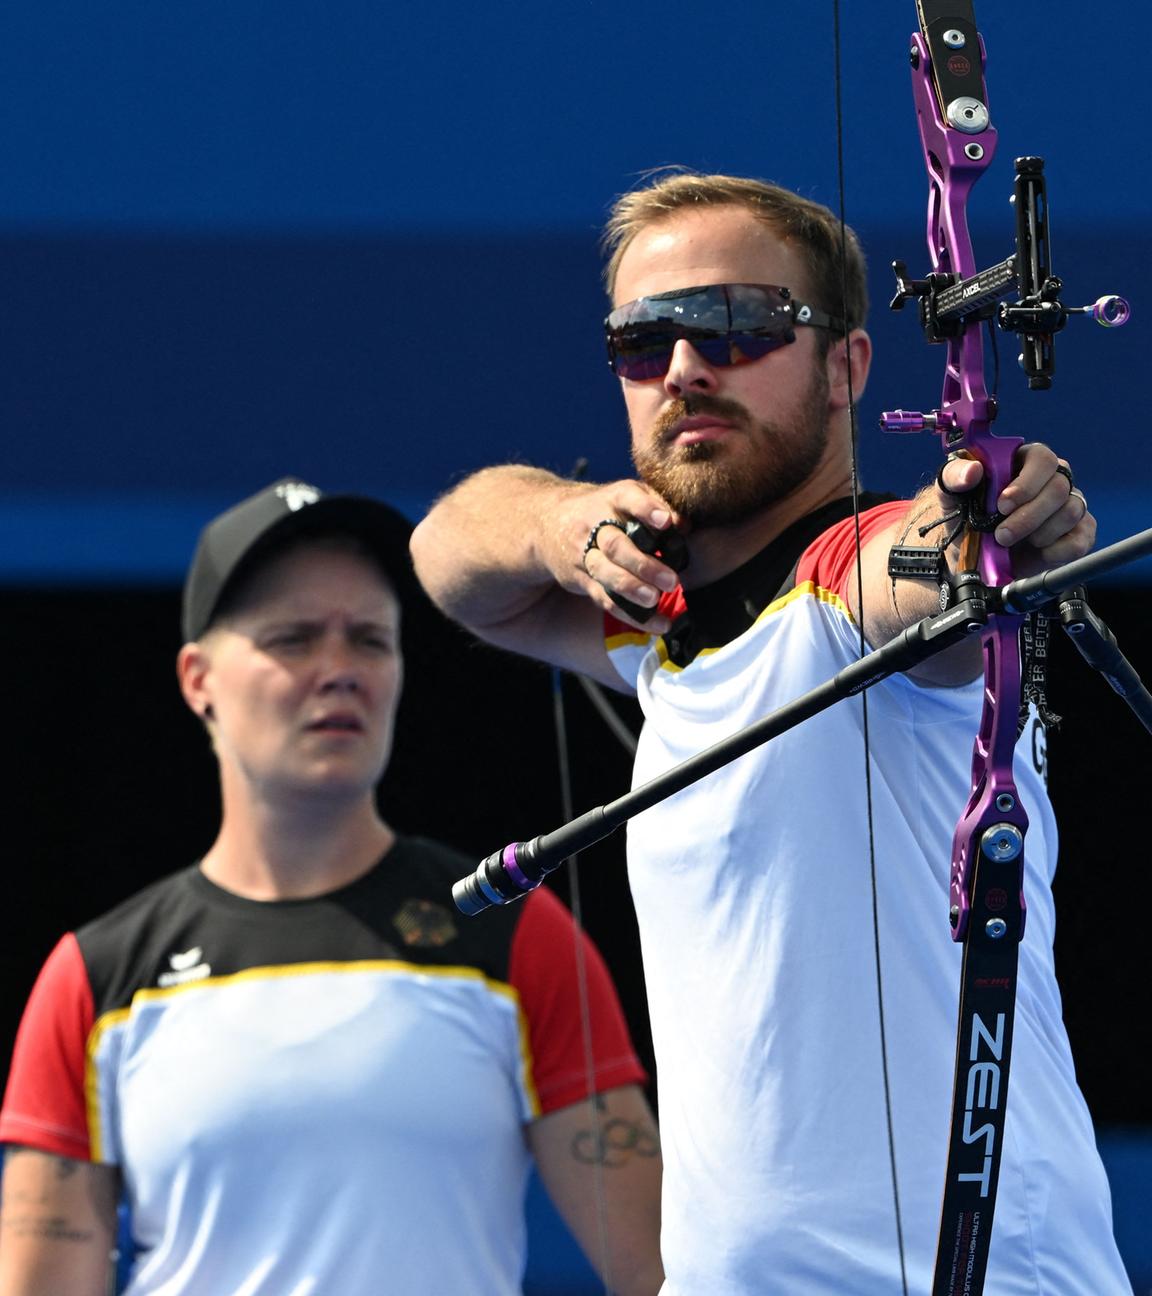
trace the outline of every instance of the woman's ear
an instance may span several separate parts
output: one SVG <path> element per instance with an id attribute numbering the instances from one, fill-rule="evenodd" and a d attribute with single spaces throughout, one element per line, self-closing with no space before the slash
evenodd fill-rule
<path id="1" fill-rule="evenodd" d="M 210 654 L 201 642 L 192 642 L 184 645 L 179 651 L 176 664 L 178 683 L 188 707 L 203 720 L 213 720 L 214 716 L 208 682 L 210 667 Z"/>

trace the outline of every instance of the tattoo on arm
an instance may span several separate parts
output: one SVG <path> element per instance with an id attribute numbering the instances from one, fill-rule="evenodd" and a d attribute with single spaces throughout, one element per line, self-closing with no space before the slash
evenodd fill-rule
<path id="1" fill-rule="evenodd" d="M 37 1183 L 35 1178 L 17 1185 L 6 1176 L 0 1210 L 0 1231 L 6 1238 L 87 1245 L 102 1238 L 102 1233 L 87 1221 L 92 1213 L 109 1228 L 115 1227 L 118 1190 L 116 1177 L 102 1175 L 90 1180 L 85 1193 L 90 1207 L 81 1212 L 83 1218 L 77 1219 L 57 1196 L 56 1185 L 68 1184 L 84 1171 L 92 1169 L 89 1163 L 13 1144 L 6 1149 L 6 1159 L 10 1166 L 17 1158 L 29 1158 L 48 1163 L 48 1176 Z"/>
<path id="2" fill-rule="evenodd" d="M 579 1130 L 573 1138 L 571 1149 L 574 1160 L 591 1165 L 599 1164 L 610 1169 L 622 1167 L 634 1157 L 649 1158 L 657 1156 L 660 1150 L 657 1132 L 651 1124 L 646 1121 L 607 1115 L 607 1106 L 602 1095 L 597 1095 L 595 1101 L 597 1116 L 591 1128 Z"/>
<path id="3" fill-rule="evenodd" d="M 73 1227 L 67 1217 L 12 1214 L 5 1213 L 3 1220 L 3 1232 L 12 1239 L 33 1239 L 52 1242 L 90 1243 L 97 1237 L 94 1230 Z"/>

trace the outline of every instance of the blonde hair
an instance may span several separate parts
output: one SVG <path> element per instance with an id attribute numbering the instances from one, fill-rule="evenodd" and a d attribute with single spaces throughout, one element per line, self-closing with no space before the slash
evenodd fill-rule
<path id="1" fill-rule="evenodd" d="M 682 210 L 707 206 L 737 206 L 745 208 L 803 255 L 810 281 L 810 305 L 847 320 L 849 329 L 863 326 L 868 307 L 865 259 L 857 236 L 830 209 L 771 182 L 720 174 L 704 174 L 684 168 L 664 168 L 648 177 L 644 185 L 620 196 L 613 205 L 600 242 L 607 259 L 603 275 L 610 298 L 613 294 L 620 261 L 638 233 Z"/>

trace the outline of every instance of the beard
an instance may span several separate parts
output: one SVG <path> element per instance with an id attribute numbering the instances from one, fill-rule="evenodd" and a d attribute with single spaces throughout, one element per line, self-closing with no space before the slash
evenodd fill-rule
<path id="1" fill-rule="evenodd" d="M 736 400 L 704 394 L 675 400 L 661 413 L 645 446 L 633 446 L 633 461 L 639 478 L 659 494 L 679 514 L 697 527 L 735 525 L 789 496 L 813 474 L 825 454 L 829 439 L 827 399 L 829 383 L 823 366 L 814 366 L 812 381 L 794 413 L 784 421 L 758 421 Z M 731 441 L 704 441 L 678 447 L 667 442 L 677 421 L 696 414 L 712 414 L 733 425 L 736 437 L 752 452 L 734 456 Z"/>

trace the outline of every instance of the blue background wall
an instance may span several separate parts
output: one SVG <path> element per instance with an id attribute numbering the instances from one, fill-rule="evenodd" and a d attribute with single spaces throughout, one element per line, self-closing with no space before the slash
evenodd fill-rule
<path id="1" fill-rule="evenodd" d="M 669 162 L 768 176 L 837 206 L 832 5 L 743 4 L 716 16 L 687 1 L 561 4 L 324 5 L 298 0 L 84 6 L 73 0 L 46 0 L 12 15 L 0 59 L 0 289 L 3 323 L 0 573 L 15 578 L 159 576 L 179 572 L 204 511 L 287 471 L 380 492 L 418 513 L 458 472 L 517 455 L 566 469 L 579 453 L 603 476 L 626 471 L 621 411 L 601 353 L 595 237 L 607 203 L 647 168 Z M 992 112 L 1001 134 L 1000 156 L 973 196 L 973 236 L 983 265 L 1011 252 L 1011 157 L 1029 151 L 1048 159 L 1055 265 L 1075 302 L 1120 290 L 1134 299 L 1135 320 L 1118 334 L 1078 321 L 1058 340 L 1058 387 L 1044 396 L 1023 389 L 1006 339 L 1001 428 L 1051 440 L 1072 457 L 1110 539 L 1141 522 L 1141 493 L 1132 475 L 1137 374 L 1151 299 L 1147 232 L 1152 201 L 1139 122 L 1137 84 L 1117 55 L 1152 36 L 1147 8 L 1098 6 L 1055 1 L 983 6 Z M 872 258 L 879 363 L 861 408 L 865 465 L 875 485 L 910 486 L 938 457 L 931 439 L 884 438 L 874 427 L 881 408 L 934 406 L 942 356 L 923 344 L 911 314 L 886 311 L 894 256 L 923 272 L 924 184 L 905 61 L 914 5 L 843 5 L 843 131 L 847 217 L 861 229 Z"/>
<path id="2" fill-rule="evenodd" d="M 169 585 L 178 580 L 204 517 L 286 471 L 386 496 L 415 516 L 458 475 L 491 461 L 521 457 L 566 471 L 583 454 L 594 477 L 626 473 L 625 430 L 614 383 L 603 362 L 596 237 L 608 203 L 648 168 L 668 162 L 765 176 L 838 206 L 831 4 L 738 3 L 718 10 L 685 0 L 424 6 L 253 0 L 85 5 L 76 0 L 42 0 L 8 12 L 0 55 L 0 581 L 9 587 Z M 987 265 L 1012 251 L 1011 157 L 1030 152 L 1047 158 L 1055 267 L 1077 303 L 1114 290 L 1132 298 L 1134 321 L 1113 335 L 1077 320 L 1058 341 L 1056 389 L 1028 394 L 1004 345 L 1001 430 L 1047 440 L 1071 458 L 1109 540 L 1149 524 L 1140 388 L 1152 309 L 1151 210 L 1142 83 L 1125 58 L 1152 38 L 1149 8 L 1043 0 L 977 6 L 990 54 L 988 83 L 1001 154 L 975 193 L 971 218 L 979 262 Z M 928 438 L 885 438 L 874 428 L 881 408 L 934 406 L 939 396 L 941 351 L 923 345 L 911 314 L 888 314 L 893 257 L 924 271 L 924 186 L 905 58 L 913 3 L 843 5 L 843 136 L 847 217 L 861 232 L 872 261 L 878 362 L 860 412 L 868 483 L 906 490 L 934 468 L 939 450 Z M 1108 1144 L 1129 1255 L 1152 1270 L 1132 1203 L 1146 1201 L 1147 1151 L 1115 1134 Z"/>

